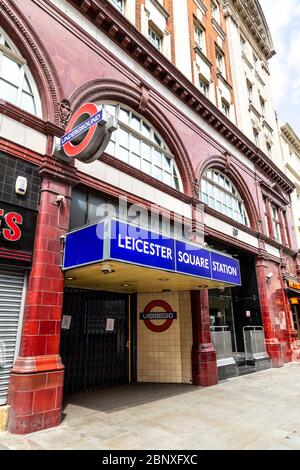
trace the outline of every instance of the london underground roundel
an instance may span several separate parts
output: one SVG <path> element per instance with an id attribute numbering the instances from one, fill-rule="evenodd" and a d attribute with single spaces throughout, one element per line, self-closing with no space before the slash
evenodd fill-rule
<path id="1" fill-rule="evenodd" d="M 61 144 L 67 156 L 72 157 L 76 157 L 85 151 L 91 142 L 95 134 L 99 120 L 102 118 L 102 113 L 94 103 L 86 103 L 78 109 L 72 117 L 67 127 L 65 136 L 63 136 Z M 85 135 L 78 143 L 71 140 L 72 135 L 75 139 L 84 133 Z M 82 119 L 84 119 L 84 123 L 81 123 Z"/>
<path id="2" fill-rule="evenodd" d="M 69 161 L 75 158 L 86 163 L 90 163 L 96 160 L 102 155 L 110 140 L 112 132 L 116 129 L 116 124 L 115 119 L 107 115 L 104 109 L 99 107 L 93 103 L 85 103 L 75 112 L 69 122 L 64 136 L 60 139 L 56 139 L 54 148 L 53 155 L 58 158 Z"/>
<path id="3" fill-rule="evenodd" d="M 166 302 L 162 300 L 153 300 L 146 306 L 143 313 L 141 314 L 141 318 L 144 322 L 146 327 L 153 332 L 160 333 L 165 331 L 169 329 L 174 321 L 177 317 L 177 314 L 172 309 L 170 305 Z M 155 320 L 164 320 L 164 323 L 158 325 L 152 322 Z M 151 312 L 155 308 L 160 308 L 164 310 L 163 312 Z"/>

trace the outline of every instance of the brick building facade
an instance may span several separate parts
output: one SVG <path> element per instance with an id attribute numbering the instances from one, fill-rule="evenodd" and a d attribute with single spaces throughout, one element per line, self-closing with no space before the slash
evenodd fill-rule
<path id="1" fill-rule="evenodd" d="M 285 281 L 299 279 L 299 264 L 294 235 L 291 229 L 291 210 L 289 198 L 294 186 L 283 172 L 234 125 L 235 117 L 219 110 L 220 102 L 207 99 L 172 59 L 178 39 L 168 36 L 167 57 L 140 31 L 147 4 L 154 24 L 155 7 L 169 35 L 176 29 L 176 7 L 171 11 L 171 2 L 149 1 L 130 9 L 129 18 L 136 18 L 138 29 L 122 13 L 122 2 L 83 0 L 1 1 L 1 53 L 24 70 L 28 82 L 19 85 L 19 94 L 25 100 L 13 101 L 13 95 L 1 95 L 0 154 L 35 167 L 40 179 L 40 193 L 33 259 L 29 267 L 20 343 L 15 348 L 8 398 L 10 409 L 8 428 L 12 433 L 26 433 L 57 425 L 61 422 L 63 390 L 73 392 L 132 381 L 184 383 L 207 386 L 216 384 L 219 378 L 236 375 L 246 366 L 256 371 L 266 367 L 278 367 L 298 358 L 299 353 Z M 67 233 L 91 226 L 108 215 L 123 220 L 118 198 L 126 202 L 127 222 L 131 220 L 130 205 L 151 209 L 158 216 L 156 230 L 163 232 L 165 219 L 171 218 L 172 238 L 180 237 L 176 224 L 184 217 L 190 224 L 189 240 L 240 262 L 242 286 L 206 280 L 189 281 L 182 275 L 179 280 L 169 272 L 151 270 L 111 261 L 111 277 L 103 274 L 103 263 L 62 271 L 63 238 Z M 86 101 L 102 105 L 116 118 L 117 128 L 107 149 L 100 160 L 87 164 L 78 161 L 64 162 L 52 157 L 53 138 L 63 136 L 69 117 Z M 153 301 L 155 305 L 169 305 L 178 316 L 167 331 L 156 333 L 147 329 L 140 316 Z M 202 26 L 215 35 L 209 46 L 212 61 L 213 40 L 224 53 L 227 73 L 226 84 L 220 74 L 212 74 L 212 81 L 221 80 L 228 89 L 230 105 L 234 107 L 227 57 L 227 46 L 218 42 L 219 28 L 208 13 Z M 265 341 L 256 352 L 247 348 L 245 341 L 252 338 L 244 331 L 251 331 L 252 337 L 264 335 Z M 178 61 L 184 66 L 188 60 L 192 74 L 194 46 Z M 218 350 L 218 332 L 227 340 L 227 351 Z M 193 27 L 197 11 L 187 9 L 186 18 Z M 28 94 L 35 99 L 35 110 L 26 108 Z M 114 320 L 113 334 L 108 334 L 106 320 Z M 16 85 L 0 69 L 0 76 L 12 87 Z M 196 7 L 207 12 L 210 6 L 196 0 Z M 280 208 L 277 219 L 271 207 L 274 199 Z M 272 237 L 272 230 L 279 230 L 282 235 L 280 241 Z M 71 318 L 69 326 L 62 328 L 62 316 Z M 135 213 L 134 220 L 143 225 L 140 216 Z M 12 261 L 5 258 L 2 265 L 11 266 Z M 198 217 L 198 205 L 203 209 Z"/>

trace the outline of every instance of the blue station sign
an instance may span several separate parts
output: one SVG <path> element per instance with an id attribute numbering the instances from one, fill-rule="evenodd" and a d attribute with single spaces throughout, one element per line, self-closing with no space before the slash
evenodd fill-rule
<path id="1" fill-rule="evenodd" d="M 66 235 L 63 269 L 66 270 L 103 261 L 118 261 L 141 266 L 163 270 L 190 276 L 218 281 L 234 285 L 241 285 L 241 280 L 239 260 L 215 251 L 204 249 L 202 246 L 171 238 L 138 226 L 113 219 L 108 219 L 97 224 L 80 229 Z"/>

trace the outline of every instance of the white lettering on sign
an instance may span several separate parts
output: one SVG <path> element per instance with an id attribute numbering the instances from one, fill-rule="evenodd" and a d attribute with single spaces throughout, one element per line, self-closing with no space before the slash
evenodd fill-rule
<path id="1" fill-rule="evenodd" d="M 137 240 L 129 236 L 123 237 L 119 233 L 118 238 L 118 247 L 124 249 L 134 251 L 145 254 L 162 258 L 167 259 L 173 260 L 173 256 L 171 248 L 166 247 L 150 242 L 139 239 Z"/>
<path id="2" fill-rule="evenodd" d="M 236 276 L 237 276 L 237 268 L 235 267 L 230 266 L 223 263 L 220 263 L 216 261 L 214 261 L 213 264 L 213 271 L 215 271 L 231 275 Z"/>
<path id="3" fill-rule="evenodd" d="M 178 258 L 179 262 L 182 262 L 186 264 L 199 267 L 204 268 L 209 270 L 209 259 L 198 256 L 194 254 L 184 253 L 182 251 L 178 251 Z"/>

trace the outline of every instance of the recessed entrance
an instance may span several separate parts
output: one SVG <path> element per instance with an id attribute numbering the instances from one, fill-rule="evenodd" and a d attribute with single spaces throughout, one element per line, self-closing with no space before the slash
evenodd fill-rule
<path id="1" fill-rule="evenodd" d="M 130 381 L 130 334 L 129 295 L 122 294 L 74 289 L 65 289 L 64 304 L 65 328 L 62 328 L 61 337 L 61 354 L 65 369 L 65 385 L 64 389 L 66 394 L 94 390 L 115 385 L 125 384 Z M 65 319 L 71 317 L 69 324 Z"/>

